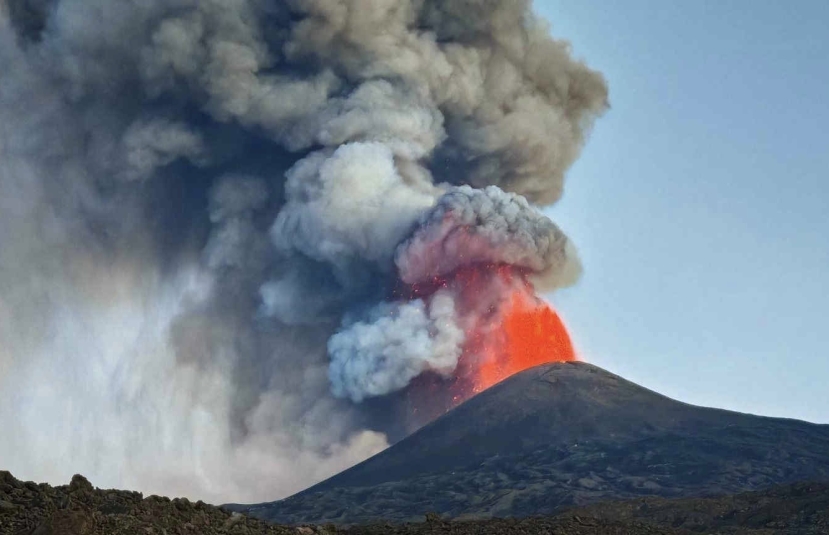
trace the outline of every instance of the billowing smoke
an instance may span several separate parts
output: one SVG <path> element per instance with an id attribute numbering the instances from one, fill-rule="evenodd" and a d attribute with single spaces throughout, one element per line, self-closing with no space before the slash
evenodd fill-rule
<path id="1" fill-rule="evenodd" d="M 348 396 L 359 403 L 364 397 L 383 395 L 406 387 L 413 378 L 428 370 L 448 375 L 455 371 L 461 353 L 464 336 L 462 329 L 455 323 L 456 311 L 453 297 L 444 292 L 437 292 L 430 300 L 427 306 L 422 299 L 393 303 L 382 303 L 370 310 L 365 320 L 352 323 L 346 319 L 342 330 L 331 337 L 328 344 L 328 350 L 331 357 L 330 373 L 333 395 L 340 397 Z"/>
<path id="2" fill-rule="evenodd" d="M 253 501 L 279 498 L 362 460 L 398 438 L 396 403 L 425 376 L 449 383 L 475 374 L 484 358 L 480 338 L 497 336 L 497 310 L 518 290 L 525 308 L 538 284 L 551 289 L 573 282 L 579 270 L 575 250 L 562 231 L 533 208 L 559 199 L 565 171 L 576 158 L 593 121 L 607 106 L 604 78 L 571 57 L 567 44 L 549 38 L 548 28 L 529 13 L 529 0 L 147 0 L 0 0 L 0 437 L 0 461 L 19 477 L 61 482 L 80 471 L 98 484 L 219 501 Z"/>
<path id="3" fill-rule="evenodd" d="M 409 284 L 415 284 L 436 276 L 444 276 L 464 266 L 479 264 L 506 264 L 532 272 L 536 280 L 545 282 L 552 288 L 569 285 L 580 270 L 575 252 L 562 231 L 545 216 L 533 209 L 524 198 L 513 193 L 507 193 L 492 185 L 478 191 L 466 185 L 448 190 L 437 202 L 435 206 L 421 218 L 413 235 L 398 247 L 395 260 L 401 280 Z"/>

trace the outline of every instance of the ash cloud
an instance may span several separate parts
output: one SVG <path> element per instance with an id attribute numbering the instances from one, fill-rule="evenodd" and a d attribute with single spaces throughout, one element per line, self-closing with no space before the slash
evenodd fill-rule
<path id="1" fill-rule="evenodd" d="M 482 264 L 507 264 L 533 273 L 537 281 L 543 281 L 554 287 L 567 285 L 581 268 L 578 259 L 566 236 L 552 221 L 529 205 L 525 198 L 513 193 L 507 193 L 495 186 L 478 189 L 462 186 L 451 190 L 441 197 L 434 208 L 424 214 L 413 235 L 397 248 L 395 260 L 401 280 L 410 284 L 426 281 L 435 276 L 444 276 L 465 265 Z"/>
<path id="2" fill-rule="evenodd" d="M 224 502 L 275 499 L 305 487 L 382 449 L 390 438 L 381 418 L 353 400 L 401 389 L 422 370 L 451 374 L 462 342 L 462 324 L 452 292 L 414 301 L 389 299 L 395 283 L 417 271 L 415 257 L 443 245 L 437 213 L 466 214 L 452 203 L 494 202 L 491 223 L 477 207 L 473 235 L 483 244 L 507 245 L 501 254 L 475 252 L 479 261 L 515 262 L 542 276 L 564 273 L 571 246 L 553 224 L 538 219 L 531 204 L 551 204 L 561 195 L 564 172 L 577 156 L 593 121 L 606 108 L 607 90 L 602 76 L 571 57 L 568 44 L 549 38 L 546 26 L 531 16 L 529 0 L 294 0 L 274 3 L 257 0 L 152 0 L 125 3 L 106 0 L 0 0 L 0 349 L 0 425 L 5 431 L 0 454 L 12 472 L 55 483 L 79 471 L 106 485 Z"/>

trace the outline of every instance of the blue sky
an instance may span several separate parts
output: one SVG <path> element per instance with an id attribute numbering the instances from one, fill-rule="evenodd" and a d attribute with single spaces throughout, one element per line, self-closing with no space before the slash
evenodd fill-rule
<path id="1" fill-rule="evenodd" d="M 563 200 L 547 211 L 578 245 L 586 271 L 578 286 L 550 296 L 571 329 L 576 346 L 587 360 L 672 397 L 696 404 L 829 423 L 829 101 L 829 2 L 690 1 L 686 2 L 571 0 L 535 0 L 536 11 L 552 23 L 552 35 L 572 42 L 574 54 L 605 74 L 610 87 L 612 109 L 598 122 L 581 158 L 569 173 Z"/>

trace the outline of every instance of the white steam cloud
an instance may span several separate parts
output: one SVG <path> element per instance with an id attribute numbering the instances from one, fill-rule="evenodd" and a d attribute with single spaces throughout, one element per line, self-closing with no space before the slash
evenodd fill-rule
<path id="1" fill-rule="evenodd" d="M 369 311 L 366 318 L 347 325 L 328 341 L 328 350 L 332 360 L 329 371 L 334 396 L 347 397 L 358 403 L 368 396 L 380 396 L 403 388 L 415 377 L 428 370 L 447 376 L 454 371 L 461 353 L 464 332 L 455 322 L 455 309 L 453 297 L 446 292 L 438 292 L 430 298 L 428 305 L 421 299 L 397 303 L 381 303 Z"/>

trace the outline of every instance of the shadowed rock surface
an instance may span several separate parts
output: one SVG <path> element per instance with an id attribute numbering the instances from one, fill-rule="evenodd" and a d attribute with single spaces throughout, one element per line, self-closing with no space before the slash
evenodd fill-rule
<path id="1" fill-rule="evenodd" d="M 326 535 L 417 535 L 421 534 L 492 535 L 544 534 L 549 535 L 687 535 L 695 533 L 709 533 L 765 535 L 775 533 L 813 535 L 829 533 L 829 484 L 803 483 L 753 493 L 702 499 L 672 499 L 652 498 L 600 504 L 552 517 L 450 521 L 431 513 L 417 523 L 401 524 L 380 523 L 347 527 L 329 525 L 278 526 L 200 502 L 154 496 L 146 498 L 136 492 L 96 489 L 82 476 L 76 475 L 69 485 L 53 487 L 47 484 L 19 481 L 8 472 L 0 471 L 0 535 L 135 535 L 228 534 L 251 535 L 267 534 Z"/>
<path id="2" fill-rule="evenodd" d="M 297 533 L 295 528 L 273 525 L 200 502 L 155 496 L 145 498 L 138 492 L 96 489 L 90 482 L 80 475 L 73 476 L 71 484 L 53 487 L 47 484 L 19 481 L 8 472 L 0 471 L 0 535 L 105 535 L 119 534 L 128 535 L 171 535 L 184 533 L 206 535 L 223 533 L 284 535 Z"/>
<path id="3" fill-rule="evenodd" d="M 74 476 L 70 485 L 53 487 L 47 484 L 19 481 L 8 472 L 0 471 L 0 535 L 216 535 L 220 534 L 253 535 L 330 535 L 334 534 L 355 535 L 429 534 L 434 533 L 515 535 L 537 533 L 568 535 L 594 535 L 610 533 L 621 535 L 672 535 L 679 531 L 647 525 L 640 522 L 568 517 L 480 522 L 447 522 L 433 515 L 417 524 L 391 526 L 387 524 L 341 528 L 331 525 L 279 526 L 200 502 L 154 496 L 146 498 L 136 492 L 97 489 L 81 475 Z"/>
<path id="4" fill-rule="evenodd" d="M 568 515 L 589 518 L 595 521 L 610 520 L 621 522 L 640 521 L 655 525 L 674 528 L 695 533 L 760 533 L 821 534 L 829 533 L 829 483 L 802 482 L 790 485 L 773 487 L 763 491 L 708 498 L 685 498 L 681 499 L 647 498 L 618 502 L 608 502 L 568 511 Z"/>
<path id="5" fill-rule="evenodd" d="M 784 419 L 769 418 L 689 405 L 667 398 L 587 363 L 559 363 L 537 367 L 517 375 L 480 394 L 384 452 L 305 491 L 281 501 L 237 508 L 257 517 L 287 523 L 316 522 L 358 523 L 382 520 L 411 521 L 431 510 L 455 518 L 478 518 L 556 514 L 567 508 L 603 501 L 648 496 L 679 497 L 735 493 L 803 480 L 829 480 L 829 426 Z"/>

